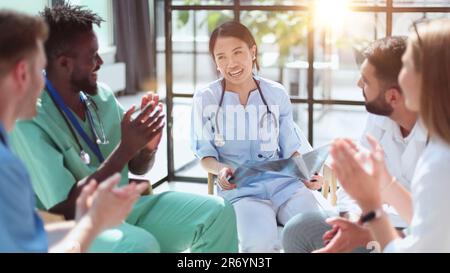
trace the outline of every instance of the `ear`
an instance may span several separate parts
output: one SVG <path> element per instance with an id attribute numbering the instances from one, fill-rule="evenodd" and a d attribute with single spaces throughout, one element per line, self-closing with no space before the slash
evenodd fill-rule
<path id="1" fill-rule="evenodd" d="M 390 87 L 385 93 L 385 98 L 388 103 L 393 107 L 395 107 L 403 102 L 403 97 L 400 90 L 396 87 Z"/>
<path id="2" fill-rule="evenodd" d="M 65 56 L 61 56 L 56 59 L 56 65 L 59 71 L 64 71 L 65 74 L 71 74 L 73 70 L 74 64 L 73 59 Z"/>
<path id="3" fill-rule="evenodd" d="M 252 53 L 252 60 L 255 61 L 256 59 L 257 49 L 256 45 L 253 45 L 250 49 Z"/>
<path id="4" fill-rule="evenodd" d="M 221 69 L 217 68 L 217 74 L 215 74 L 219 77 L 224 77 L 224 76 L 220 70 Z"/>
<path id="5" fill-rule="evenodd" d="M 358 80 L 357 85 L 359 88 L 363 89 L 364 87 L 364 85 L 361 76 Z"/>
<path id="6" fill-rule="evenodd" d="M 17 62 L 13 69 L 11 73 L 12 73 L 13 83 L 14 81 L 15 94 L 16 94 L 21 97 L 25 95 L 27 89 L 26 87 L 27 83 L 30 79 L 30 63 L 26 60 L 19 60 L 21 61 Z"/>

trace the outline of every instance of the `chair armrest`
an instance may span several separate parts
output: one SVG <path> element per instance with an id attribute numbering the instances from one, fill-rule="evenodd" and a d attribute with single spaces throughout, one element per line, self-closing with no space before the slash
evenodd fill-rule
<path id="1" fill-rule="evenodd" d="M 337 202 L 337 178 L 333 171 L 332 171 L 331 167 L 325 164 L 323 168 L 324 180 L 324 185 L 322 189 L 322 193 L 324 197 L 324 198 L 328 200 L 328 195 L 330 192 L 331 196 L 331 201 L 330 199 L 331 205 L 335 206 Z"/>
<path id="2" fill-rule="evenodd" d="M 208 193 L 209 195 L 213 195 L 214 193 L 214 175 L 212 173 L 208 173 Z"/>

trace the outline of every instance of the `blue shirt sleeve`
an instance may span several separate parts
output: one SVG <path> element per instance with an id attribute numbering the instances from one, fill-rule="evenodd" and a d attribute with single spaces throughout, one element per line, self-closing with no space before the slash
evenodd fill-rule
<path id="1" fill-rule="evenodd" d="M 48 252 L 48 243 L 47 238 L 42 221 L 37 214 L 35 207 L 35 202 L 30 179 L 23 164 L 19 160 L 11 156 L 7 157 L 1 157 L 0 174 L 0 252 Z"/>
<path id="2" fill-rule="evenodd" d="M 191 116 L 191 148 L 195 155 L 200 159 L 207 157 L 213 157 L 219 160 L 219 155 L 217 150 L 214 144 L 214 134 L 213 129 L 214 123 L 211 119 L 214 115 L 214 107 L 215 105 L 211 103 L 211 99 L 208 100 L 208 94 L 204 92 L 198 92 L 194 95 Z"/>
<path id="3" fill-rule="evenodd" d="M 308 141 L 300 129 L 295 123 L 293 119 L 292 109 L 292 105 L 289 96 L 283 88 L 283 93 L 281 97 L 280 107 L 279 109 L 280 113 L 279 118 L 279 141 L 281 157 L 283 158 L 287 158 L 291 157 L 293 153 L 297 151 L 301 153 L 305 153 L 312 150 L 312 148 Z"/>

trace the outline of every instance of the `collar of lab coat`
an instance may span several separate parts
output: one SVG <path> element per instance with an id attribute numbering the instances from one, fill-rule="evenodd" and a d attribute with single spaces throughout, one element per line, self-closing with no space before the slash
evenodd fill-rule
<path id="1" fill-rule="evenodd" d="M 381 116 L 376 116 L 374 122 L 375 125 L 383 132 L 380 136 L 379 142 L 388 157 L 390 158 L 388 169 L 390 169 L 391 174 L 395 175 L 403 185 L 409 188 L 411 181 L 406 177 L 404 177 L 405 174 L 411 172 L 409 175 L 411 175 L 415 168 L 415 166 L 426 145 L 427 135 L 426 131 L 420 121 L 416 122 L 409 136 L 411 138 L 402 154 L 398 154 L 394 151 L 398 151 L 396 146 L 393 140 L 398 141 L 403 141 L 403 137 L 401 135 L 399 125 L 390 118 Z"/>
<path id="2" fill-rule="evenodd" d="M 395 136 L 397 138 L 401 138 L 399 125 L 394 121 L 388 117 L 376 115 L 374 115 L 373 120 L 375 125 L 385 132 L 384 133 L 388 132 L 392 132 Z M 427 132 L 422 123 L 419 119 L 414 126 L 411 132 L 411 137 L 413 137 L 415 141 L 422 142 L 426 142 L 427 140 Z"/>

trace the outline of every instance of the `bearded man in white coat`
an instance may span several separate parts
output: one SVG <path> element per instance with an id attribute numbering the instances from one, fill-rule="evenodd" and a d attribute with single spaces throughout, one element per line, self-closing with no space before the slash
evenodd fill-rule
<path id="1" fill-rule="evenodd" d="M 374 41 L 364 52 L 365 59 L 360 68 L 361 76 L 358 85 L 362 90 L 365 100 L 365 105 L 369 115 L 364 133 L 361 138 L 360 145 L 368 149 L 370 146 L 367 140 L 367 135 L 373 136 L 383 148 L 385 153 L 385 160 L 389 173 L 393 176 L 408 189 L 418 160 L 427 143 L 427 133 L 421 124 L 416 113 L 412 112 L 406 108 L 404 96 L 397 79 L 402 66 L 401 58 L 406 49 L 406 37 L 387 37 Z M 306 213 L 297 215 L 286 224 L 283 234 L 283 245 L 285 252 L 369 252 L 374 247 L 370 243 L 373 239 L 368 229 L 353 221 L 361 214 L 361 210 L 355 201 L 346 194 L 343 189 L 339 189 L 337 193 L 338 198 L 337 205 L 340 217 L 327 218 L 326 214 L 316 213 Z M 389 204 L 384 204 L 384 209 L 400 234 L 408 225 Z"/>

